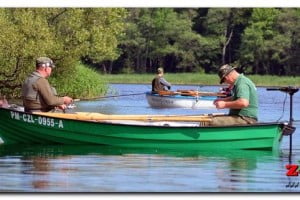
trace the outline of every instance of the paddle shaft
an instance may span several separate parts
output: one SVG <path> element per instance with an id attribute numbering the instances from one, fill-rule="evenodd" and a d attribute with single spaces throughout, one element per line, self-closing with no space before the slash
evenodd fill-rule
<path id="1" fill-rule="evenodd" d="M 173 115 L 169 116 L 165 115 L 160 116 L 158 115 L 109 115 L 94 113 L 80 113 L 80 112 L 72 114 L 70 113 L 43 113 L 39 112 L 33 114 L 37 114 L 50 117 L 55 117 L 67 119 L 82 120 L 94 120 L 98 121 L 111 120 L 127 120 L 148 121 L 167 121 L 198 122 L 209 122 L 211 121 L 211 117 L 207 116 L 177 116 Z"/>
<path id="2" fill-rule="evenodd" d="M 221 93 L 209 92 L 192 91 L 180 90 L 176 91 L 158 91 L 159 95 L 174 95 L 191 96 L 213 96 L 222 97 L 226 97 L 226 95 Z"/>

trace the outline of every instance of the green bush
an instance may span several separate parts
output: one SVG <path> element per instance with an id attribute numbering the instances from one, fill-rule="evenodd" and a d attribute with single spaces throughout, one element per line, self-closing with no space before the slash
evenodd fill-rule
<path id="1" fill-rule="evenodd" d="M 93 98 L 97 97 L 106 93 L 108 88 L 102 76 L 104 76 L 98 73 L 85 65 L 79 64 L 74 67 L 74 71 L 69 74 L 65 79 L 60 79 L 62 78 L 57 79 L 54 73 L 54 76 L 49 78 L 49 82 L 57 89 L 59 95 L 62 96 L 66 95 L 70 96 L 74 98 L 86 99 Z"/>

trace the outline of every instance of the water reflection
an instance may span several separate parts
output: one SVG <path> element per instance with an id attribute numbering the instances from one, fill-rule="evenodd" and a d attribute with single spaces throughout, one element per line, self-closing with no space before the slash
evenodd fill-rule
<path id="1" fill-rule="evenodd" d="M 221 157 L 230 159 L 233 158 L 254 158 L 264 156 L 278 156 L 280 152 L 276 151 L 269 151 L 247 150 L 206 150 L 187 150 L 181 151 L 173 149 L 163 149 L 135 148 L 115 147 L 103 145 L 27 145 L 5 145 L 1 146 L 0 151 L 0 156 L 21 156 L 25 158 L 35 157 L 46 158 L 50 158 L 63 156 L 82 155 L 124 155 L 131 154 L 160 155 L 166 156 L 181 157 Z"/>
<path id="2" fill-rule="evenodd" d="M 266 158 L 277 157 L 276 152 L 264 151 L 248 151 L 244 150 L 232 151 L 183 151 L 147 149 L 117 148 L 108 146 L 90 145 L 5 145 L 0 148 L 0 174 L 7 174 L 6 169 L 7 164 L 13 164 L 21 169 L 23 178 L 15 183 L 20 185 L 20 191 L 52 191 L 85 192 L 118 191 L 130 192 L 137 191 L 162 191 L 166 192 L 173 191 L 215 191 L 217 187 L 217 191 L 237 191 L 240 186 L 236 186 L 238 183 L 247 182 L 247 178 L 252 172 L 256 170 L 258 162 Z M 199 183 L 191 187 L 191 183 L 187 181 L 197 181 Z M 176 177 L 176 182 L 169 181 Z M 160 188 L 154 187 L 155 184 L 159 184 Z M 126 180 L 130 182 L 130 185 L 126 184 Z M 4 189 L 0 187 L 0 192 Z M 181 181 L 180 185 L 177 181 Z M 204 188 L 200 187 L 203 184 Z"/>
<path id="3" fill-rule="evenodd" d="M 0 192 L 16 191 L 21 192 L 233 192 L 282 192 L 300 192 L 300 188 L 285 188 L 290 182 L 298 182 L 300 177 L 287 177 L 285 165 L 289 163 L 288 156 L 288 138 L 284 137 L 280 148 L 276 151 L 248 151 L 244 150 L 228 151 L 186 151 L 147 149 L 137 149 L 119 148 L 107 146 L 91 145 L 0 145 L 0 173 L 1 179 Z M 77 108 L 73 111 L 89 111 L 116 114 L 197 114 L 225 111 L 190 109 L 154 109 L 149 106 L 143 95 L 114 98 L 92 101 L 84 101 L 76 102 Z M 283 114 L 282 119 L 289 119 L 289 97 L 284 105 L 285 94 L 278 92 L 266 92 L 265 88 L 258 88 L 260 102 L 259 115 L 261 121 L 276 121 Z M 149 90 L 148 85 L 113 84 L 112 86 L 121 94 L 137 93 Z M 299 147 L 300 139 L 300 127 L 298 122 L 296 131 L 293 140 L 294 145 L 292 161 L 296 164 L 300 164 L 300 151 Z M 300 93 L 296 93 L 294 100 L 294 111 L 300 110 Z M 180 86 L 175 85 L 174 90 L 187 88 L 198 89 L 198 86 Z M 218 90 L 218 86 L 208 86 L 200 89 L 214 91 Z M 295 121 L 300 119 L 300 112 L 294 112 Z"/>

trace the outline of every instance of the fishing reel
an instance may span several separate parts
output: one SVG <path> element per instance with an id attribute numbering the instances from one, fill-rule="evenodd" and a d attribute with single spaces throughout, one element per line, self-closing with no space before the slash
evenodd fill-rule
<path id="1" fill-rule="evenodd" d="M 288 123 L 283 123 L 282 128 L 282 134 L 285 136 L 292 135 L 295 131 L 296 129 L 297 128 L 292 126 Z"/>
<path id="2" fill-rule="evenodd" d="M 67 109 L 72 109 L 76 108 L 76 106 L 73 102 L 72 104 L 68 104 L 67 107 Z"/>

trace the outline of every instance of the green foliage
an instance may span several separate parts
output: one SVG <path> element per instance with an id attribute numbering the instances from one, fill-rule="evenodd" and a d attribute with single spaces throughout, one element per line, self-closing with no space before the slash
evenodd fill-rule
<path id="1" fill-rule="evenodd" d="M 215 36 L 220 37 L 218 36 L 223 36 L 225 29 L 226 31 L 227 26 L 227 22 L 230 16 L 230 8 L 218 8 L 214 9 L 209 9 L 208 14 L 207 13 L 205 24 L 207 28 L 207 31 L 206 35 L 210 35 L 211 37 Z"/>
<path id="2" fill-rule="evenodd" d="M 123 35 L 124 24 L 123 19 L 126 14 L 126 10 L 121 8 L 88 8 L 84 9 L 76 8 L 0 8 L 0 28 L 1 32 L 0 41 L 0 90 L 17 96 L 19 96 L 11 91 L 18 91 L 25 77 L 34 70 L 35 62 L 36 57 L 45 56 L 53 59 L 57 67 L 54 74 L 57 80 L 62 79 L 70 79 L 78 73 L 75 66 L 82 57 L 89 59 L 93 62 L 97 62 L 105 60 L 112 60 L 119 56 L 119 52 L 117 48 L 119 37 Z M 69 96 L 69 92 L 65 91 Z"/>
<path id="3" fill-rule="evenodd" d="M 125 30 L 126 34 L 122 38 L 120 47 L 121 51 L 121 55 L 113 64 L 113 72 L 119 72 L 126 68 L 125 71 L 130 72 L 129 68 L 138 73 L 154 72 L 157 67 L 164 67 L 167 72 L 189 72 L 203 70 L 207 73 L 216 73 L 220 65 L 226 63 L 230 63 L 240 67 L 240 71 L 256 74 L 272 74 L 283 75 L 300 74 L 300 33 L 299 8 L 201 8 L 197 9 L 183 8 L 179 9 L 167 8 L 130 8 Z"/>
<path id="4" fill-rule="evenodd" d="M 166 73 L 164 77 L 165 77 L 167 81 L 173 84 L 183 84 L 204 85 L 219 85 L 219 78 L 217 75 L 213 74 L 189 73 Z M 263 75 L 246 75 L 258 86 L 285 86 L 289 85 L 291 86 L 300 87 L 300 77 L 284 76 L 285 77 L 279 76 Z M 108 74 L 103 76 L 103 80 L 110 83 L 139 83 L 148 84 L 148 89 L 151 90 L 151 82 L 154 76 L 153 74 L 113 74 Z"/>
<path id="5" fill-rule="evenodd" d="M 103 82 L 103 76 L 105 75 L 101 75 L 95 71 L 81 64 L 77 65 L 75 65 L 75 69 L 74 69 L 76 72 L 72 78 L 73 79 L 65 79 L 49 78 L 49 82 L 57 89 L 58 93 L 58 94 L 63 95 L 67 94 L 73 97 L 74 98 L 87 99 L 97 97 L 107 92 L 107 84 L 104 80 Z"/>
<path id="6" fill-rule="evenodd" d="M 149 72 L 153 72 L 157 67 L 174 68 L 180 71 L 184 71 L 188 68 L 195 68 L 198 64 L 196 56 L 196 53 L 199 49 L 201 37 L 192 31 L 192 24 L 190 14 L 183 12 L 176 12 L 171 8 L 143 9 L 136 8 L 132 9 L 129 9 L 128 21 L 126 31 L 126 35 L 123 39 L 121 46 L 124 56 L 120 58 L 124 59 L 122 63 L 133 63 L 134 70 L 140 73 Z M 133 62 L 128 62 L 127 60 L 131 60 Z M 127 65 L 125 67 L 133 67 Z"/>
<path id="7" fill-rule="evenodd" d="M 238 66 L 240 71 L 253 74 L 290 75 L 300 75 L 300 8 L 294 8 L 154 8 L 15 8 L 0 8 L 0 92 L 15 97 L 20 95 L 20 87 L 26 76 L 34 70 L 35 58 L 42 56 L 47 56 L 53 59 L 57 66 L 52 77 L 55 82 L 64 83 L 69 82 L 80 73 L 85 76 L 76 65 L 80 61 L 88 64 L 106 73 L 153 73 L 157 67 L 164 67 L 166 72 L 197 72 L 215 74 L 222 63 L 230 63 Z M 99 89 L 87 94 L 69 86 L 58 90 L 67 95 L 81 95 L 74 92 L 82 92 L 87 96 L 98 93 Z M 88 89 L 93 84 L 80 79 Z M 85 73 L 94 73 L 89 70 Z"/>
<path id="8" fill-rule="evenodd" d="M 247 68 L 252 68 L 252 73 L 257 74 L 290 74 L 290 64 L 293 59 L 298 59 L 298 55 L 293 58 L 293 49 L 299 49 L 299 44 L 294 34 L 300 35 L 299 17 L 295 13 L 296 10 L 292 9 L 287 10 L 283 10 L 267 8 L 256 8 L 253 12 L 249 26 L 245 30 L 240 51 L 241 54 L 239 62 Z M 299 68 L 299 63 L 297 63 L 298 66 Z"/>

